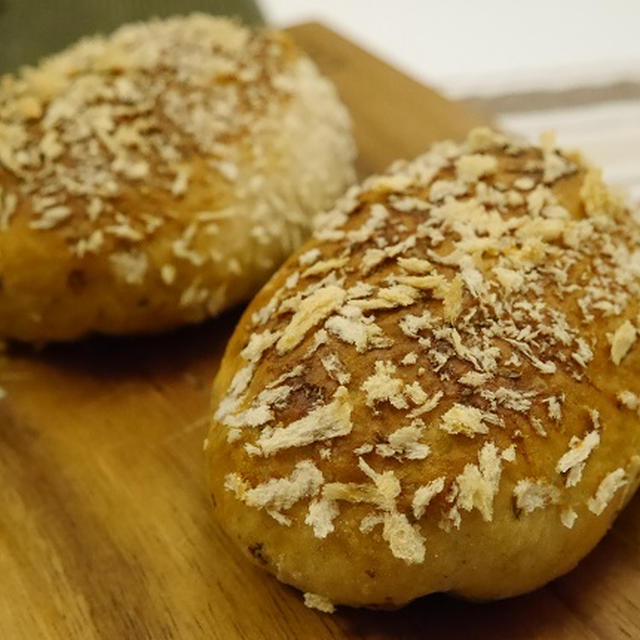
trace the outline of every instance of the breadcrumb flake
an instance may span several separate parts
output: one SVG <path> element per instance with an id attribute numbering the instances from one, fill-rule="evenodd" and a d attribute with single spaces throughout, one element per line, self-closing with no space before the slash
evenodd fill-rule
<path id="1" fill-rule="evenodd" d="M 309 608 L 315 609 L 322 612 L 331 614 L 335 612 L 335 607 L 328 598 L 314 593 L 306 592 L 304 595 L 304 604 Z"/>

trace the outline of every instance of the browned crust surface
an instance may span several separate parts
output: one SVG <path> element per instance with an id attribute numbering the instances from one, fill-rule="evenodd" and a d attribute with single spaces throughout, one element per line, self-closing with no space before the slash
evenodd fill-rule
<path id="1" fill-rule="evenodd" d="M 278 272 L 247 310 L 228 348 L 214 388 L 215 417 L 208 441 L 212 489 L 222 523 L 246 548 L 260 540 L 262 561 L 283 580 L 336 602 L 371 605 L 398 604 L 432 591 L 454 591 L 471 598 L 503 597 L 531 589 L 570 569 L 601 537 L 636 484 L 640 385 L 633 373 L 637 368 L 638 226 L 594 170 L 558 151 L 548 139 L 542 148 L 524 146 L 485 130 L 475 130 L 463 146 L 443 143 L 412 163 L 403 163 L 353 189 L 320 221 L 316 236 Z"/>
<path id="2" fill-rule="evenodd" d="M 251 295 L 308 233 L 311 215 L 331 202 L 353 178 L 353 147 L 347 114 L 331 85 L 285 34 L 269 31 L 255 32 L 229 20 L 198 14 L 125 26 L 108 37 L 89 38 L 15 77 L 3 77 L 0 93 L 0 336 L 32 340 L 70 339 L 92 331 L 119 333 L 159 330 L 208 317 Z"/>

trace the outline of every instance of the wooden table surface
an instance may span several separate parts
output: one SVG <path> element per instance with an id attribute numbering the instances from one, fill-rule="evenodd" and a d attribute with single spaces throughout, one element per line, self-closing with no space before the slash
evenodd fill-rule
<path id="1" fill-rule="evenodd" d="M 397 612 L 375 612 L 341 608 L 333 617 L 305 608 L 298 593 L 248 564 L 224 537 L 211 518 L 204 478 L 201 446 L 207 427 L 210 384 L 239 310 L 202 325 L 164 336 L 130 339 L 99 339 L 37 351 L 14 347 L 0 357 L 0 384 L 8 393 L 0 403 L 0 640 L 63 639 L 67 640 L 220 639 L 385 639 L 394 638 L 601 640 L 640 638 L 640 500 L 634 500 L 602 544 L 573 573 L 528 596 L 479 606 L 439 595 L 424 598 Z M 359 170 L 362 175 L 382 168 L 395 157 L 416 155 L 437 137 L 461 137 L 477 118 L 403 76 L 319 25 L 303 25 L 291 31 L 327 74 L 333 78 L 353 114 L 360 151 Z"/>

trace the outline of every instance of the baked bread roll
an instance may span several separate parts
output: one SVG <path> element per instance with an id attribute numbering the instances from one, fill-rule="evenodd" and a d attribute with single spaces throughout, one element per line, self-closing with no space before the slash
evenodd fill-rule
<path id="1" fill-rule="evenodd" d="M 311 215 L 331 204 L 353 179 L 354 148 L 348 116 L 333 87 L 285 34 L 271 31 L 256 33 L 230 20 L 198 15 L 124 26 L 109 37 L 88 38 L 14 77 L 3 77 L 0 92 L 0 337 L 39 341 L 73 339 L 93 331 L 112 334 L 158 331 L 203 319 L 253 295 L 280 263 L 309 235 Z"/>
<path id="2" fill-rule="evenodd" d="M 249 557 L 284 581 L 307 592 L 306 603 L 329 611 L 336 604 L 394 608 L 431 592 L 449 592 L 470 599 L 496 599 L 527 592 L 570 570 L 600 539 L 637 486 L 640 437 L 640 350 L 637 345 L 640 283 L 640 230 L 617 196 L 605 187 L 598 171 L 557 150 L 548 138 L 539 149 L 485 129 L 476 129 L 461 146 L 445 141 L 410 163 L 403 162 L 353 188 L 322 219 L 313 239 L 287 261 L 250 305 L 229 344 L 214 386 L 215 417 L 205 445 L 213 503 L 219 522 Z"/>

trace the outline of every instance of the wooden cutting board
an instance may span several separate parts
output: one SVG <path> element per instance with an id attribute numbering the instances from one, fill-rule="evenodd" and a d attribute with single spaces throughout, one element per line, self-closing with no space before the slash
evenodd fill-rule
<path id="1" fill-rule="evenodd" d="M 68 640 L 252 639 L 447 638 L 615 640 L 640 637 L 640 500 L 634 500 L 603 543 L 571 574 L 534 594 L 502 602 L 480 605 L 466 603 L 438 595 L 424 598 L 395 613 L 343 609 L 331 617 L 303 607 L 300 594 L 250 565 L 232 547 L 211 519 L 204 477 L 201 448 L 208 421 L 209 389 L 225 344 L 239 316 L 239 309 L 199 327 L 153 338 L 100 339 L 37 351 L 15 347 L 0 357 L 0 384 L 8 393 L 0 403 L 0 640 Z M 323 27 L 309 24 L 292 29 L 292 33 L 336 84 L 352 112 L 360 151 L 359 170 L 362 175 L 382 168 L 394 158 L 415 156 L 436 138 L 461 137 L 478 118 L 409 79 Z"/>

